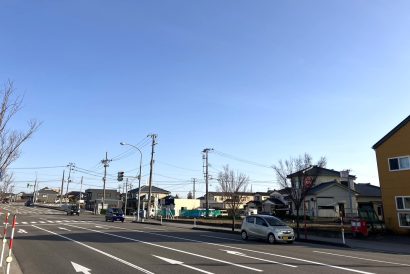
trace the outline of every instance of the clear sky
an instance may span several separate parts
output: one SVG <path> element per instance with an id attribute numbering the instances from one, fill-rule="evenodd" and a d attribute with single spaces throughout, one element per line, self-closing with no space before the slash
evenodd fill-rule
<path id="1" fill-rule="evenodd" d="M 25 186 L 37 177 L 41 187 L 59 187 L 64 166 L 73 161 L 79 168 L 94 171 L 85 173 L 75 170 L 69 190 L 80 190 L 79 179 L 84 176 L 84 188 L 102 188 L 102 167 L 100 163 L 107 151 L 111 161 L 107 188 L 117 188 L 116 173 L 123 169 L 130 177 L 137 174 L 139 154 L 118 144 L 122 141 L 141 146 L 143 154 L 143 184 L 148 179 L 150 147 L 145 137 L 153 132 L 159 135 L 155 149 L 154 185 L 185 197 L 192 187 L 191 178 L 198 178 L 197 197 L 204 194 L 201 150 L 214 147 L 215 151 L 209 154 L 210 171 L 214 178 L 226 163 L 233 169 L 249 175 L 253 192 L 278 188 L 271 166 L 280 160 L 308 152 L 316 159 L 323 155 L 328 158 L 328 169 L 351 169 L 360 184 L 367 182 L 378 185 L 377 166 L 372 145 L 410 114 L 410 1 L 327 1 L 133 1 L 74 1 L 43 1 L 1 0 L 0 5 L 0 85 L 12 80 L 18 94 L 24 95 L 24 107 L 12 124 L 13 128 L 24 129 L 27 120 L 35 118 L 44 123 L 38 131 L 22 148 L 21 158 L 13 164 L 17 191 L 33 191 Z M 217 181 L 211 181 L 211 190 L 215 189 Z M 41 169 L 32 167 L 55 167 Z"/>

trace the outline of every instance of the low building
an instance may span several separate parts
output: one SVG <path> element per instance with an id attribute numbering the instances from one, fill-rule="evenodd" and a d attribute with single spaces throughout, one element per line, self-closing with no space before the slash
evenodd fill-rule
<path id="1" fill-rule="evenodd" d="M 171 217 L 177 216 L 181 216 L 181 212 L 185 211 L 190 210 L 198 209 L 200 206 L 200 200 L 198 199 L 182 199 L 171 196 L 167 196 L 161 199 L 160 200 L 160 209 L 165 212 L 165 214 L 161 214 L 166 216 L 171 215 Z"/>
<path id="2" fill-rule="evenodd" d="M 359 212 L 361 210 L 366 210 L 366 211 L 370 210 L 376 214 L 378 219 L 381 221 L 383 220 L 383 209 L 381 193 L 380 187 L 373 185 L 369 183 L 361 183 L 359 184 L 355 184 L 355 188 L 358 193 L 357 198 Z"/>
<path id="3" fill-rule="evenodd" d="M 138 201 L 140 204 L 140 209 L 147 209 L 148 203 L 149 187 L 145 185 L 141 187 L 141 191 L 137 188 L 131 190 L 127 192 L 127 209 L 131 209 L 136 210 L 138 207 Z M 171 192 L 155 186 L 151 186 L 151 208 L 154 208 L 154 213 L 158 208 L 158 206 L 159 200 L 164 198 L 170 194 Z M 137 197 L 139 193 L 140 197 Z"/>
<path id="4" fill-rule="evenodd" d="M 38 190 L 36 194 L 36 202 L 39 203 L 55 203 L 59 195 L 60 194 L 56 191 L 47 187 L 44 188 L 39 190 Z"/>
<path id="5" fill-rule="evenodd" d="M 86 189 L 85 192 L 85 208 L 88 210 L 95 211 L 95 212 L 103 208 L 102 201 L 103 203 L 103 196 L 104 190 L 102 189 Z M 105 192 L 104 208 L 117 207 L 122 207 L 123 205 L 122 201 L 120 199 L 120 193 L 116 190 L 112 190 L 106 189 Z"/>
<path id="6" fill-rule="evenodd" d="M 384 217 L 386 228 L 396 233 L 403 234 L 410 234 L 410 145 L 410 115 L 389 132 L 372 147 L 376 153 L 378 172 L 383 204 Z"/>

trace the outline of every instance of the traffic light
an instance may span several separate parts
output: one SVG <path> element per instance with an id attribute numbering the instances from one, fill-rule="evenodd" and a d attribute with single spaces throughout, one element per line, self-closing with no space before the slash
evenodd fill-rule
<path id="1" fill-rule="evenodd" d="M 118 172 L 118 176 L 117 180 L 119 181 L 123 181 L 124 173 L 125 172 L 122 171 Z"/>

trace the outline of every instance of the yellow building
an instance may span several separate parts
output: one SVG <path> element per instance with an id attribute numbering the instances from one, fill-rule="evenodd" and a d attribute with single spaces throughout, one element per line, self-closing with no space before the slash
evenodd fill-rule
<path id="1" fill-rule="evenodd" d="M 375 150 L 376 154 L 383 205 L 386 227 L 394 232 L 402 234 L 410 234 L 410 116 L 409 116 L 393 129 L 372 147 Z"/>

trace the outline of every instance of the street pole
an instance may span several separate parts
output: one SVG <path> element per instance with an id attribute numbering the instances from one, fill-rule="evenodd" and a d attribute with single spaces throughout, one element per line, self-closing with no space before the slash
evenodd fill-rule
<path id="1" fill-rule="evenodd" d="M 151 137 L 152 139 L 152 145 L 150 166 L 149 183 L 148 200 L 147 213 L 149 219 L 151 215 L 151 208 L 152 182 L 153 172 L 154 158 L 154 148 L 156 144 L 156 140 L 157 136 L 156 134 L 151 134 L 146 137 Z"/>
<path id="2" fill-rule="evenodd" d="M 64 182 L 65 170 L 64 168 L 63 173 L 61 184 L 60 197 L 60 208 L 62 205 L 62 200 L 63 194 Z"/>
<path id="3" fill-rule="evenodd" d="M 127 198 L 128 184 L 128 178 L 126 178 L 125 189 L 125 216 L 127 212 Z"/>
<path id="4" fill-rule="evenodd" d="M 206 191 L 206 217 L 209 217 L 209 205 L 208 182 L 209 178 L 208 171 L 208 152 L 213 150 L 214 149 L 206 148 L 202 151 L 203 153 L 203 159 L 205 159 L 205 173 Z"/>
<path id="5" fill-rule="evenodd" d="M 348 191 L 348 195 L 350 211 L 350 219 L 353 218 L 353 211 L 352 196 L 352 192 L 350 184 L 349 175 L 349 170 L 345 170 L 340 172 L 340 176 L 342 180 L 346 180 L 347 184 Z"/>
<path id="6" fill-rule="evenodd" d="M 122 142 L 119 144 L 123 145 L 127 145 L 132 147 L 136 149 L 140 154 L 139 170 L 138 181 L 138 195 L 137 212 L 137 222 L 141 221 L 140 220 L 140 206 L 141 188 L 141 178 L 142 160 L 142 154 L 141 150 L 137 147 L 133 145 L 126 143 Z"/>
<path id="7" fill-rule="evenodd" d="M 102 209 L 104 209 L 105 200 L 106 188 L 106 181 L 107 167 L 109 166 L 109 162 L 112 160 L 108 160 L 108 154 L 106 151 L 106 155 L 105 159 L 101 160 L 101 162 L 104 166 L 104 170 L 103 185 L 103 190 L 102 205 Z"/>
<path id="8" fill-rule="evenodd" d="M 196 178 L 192 178 L 193 184 L 193 197 L 191 198 L 195 199 L 195 192 L 196 192 L 195 188 Z"/>
<path id="9" fill-rule="evenodd" d="M 79 211 L 81 207 L 81 203 L 82 191 L 83 179 L 83 175 L 81 178 L 80 186 L 79 201 Z"/>
<path id="10" fill-rule="evenodd" d="M 68 199 L 68 190 L 71 176 L 71 172 L 74 167 L 75 167 L 74 163 L 69 163 L 68 168 L 69 166 L 69 175 L 67 181 L 66 197 L 66 202 Z"/>

